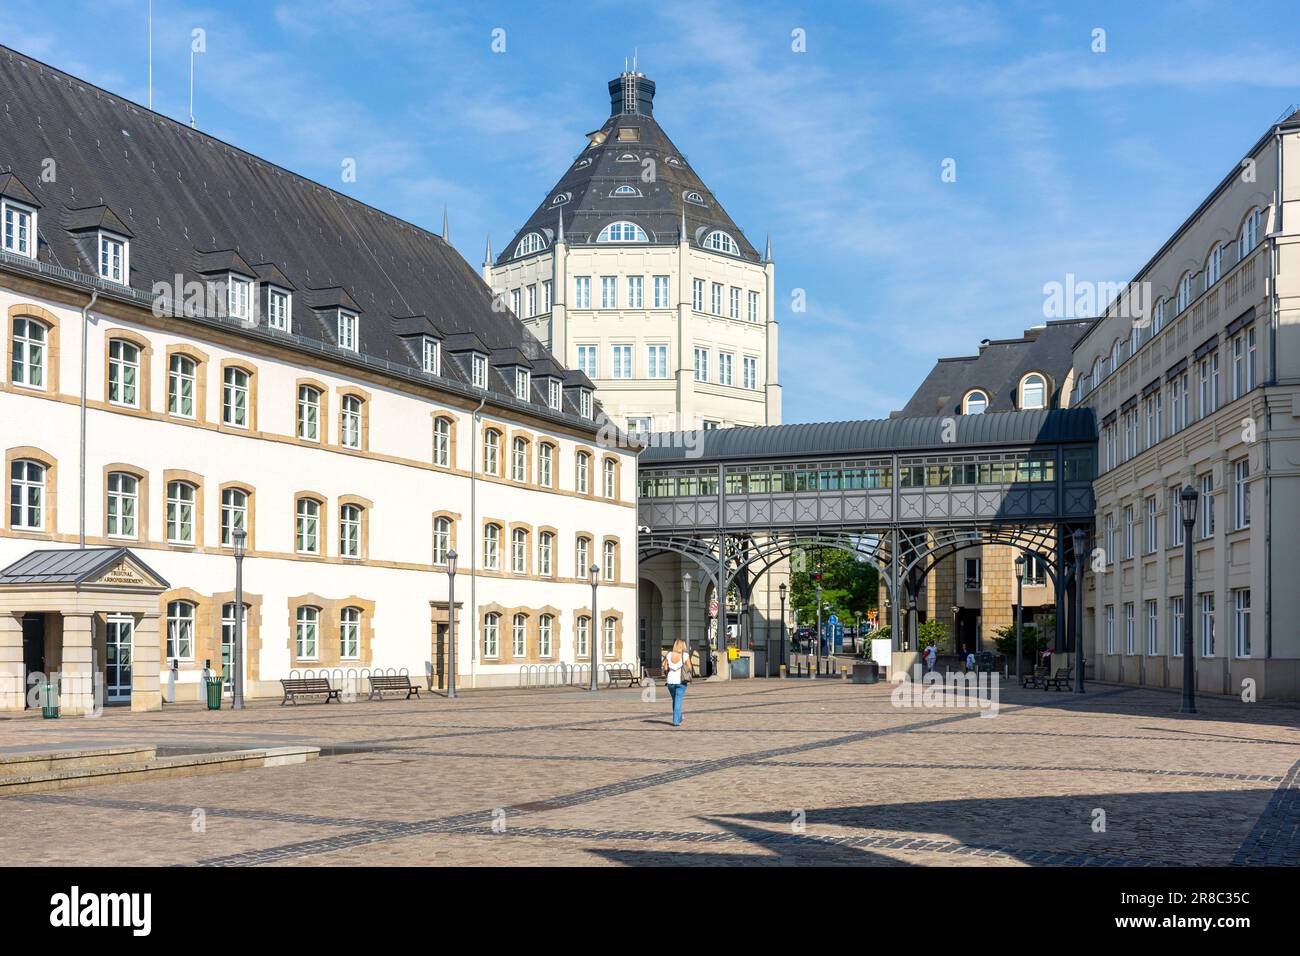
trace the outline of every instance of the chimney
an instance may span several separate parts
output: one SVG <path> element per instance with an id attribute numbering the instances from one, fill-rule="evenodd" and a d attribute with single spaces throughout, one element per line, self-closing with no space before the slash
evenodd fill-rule
<path id="1" fill-rule="evenodd" d="M 633 70 L 622 73 L 619 77 L 609 81 L 608 86 L 611 102 L 611 116 L 626 115 L 652 115 L 654 94 L 656 87 L 655 83 L 643 74 Z"/>

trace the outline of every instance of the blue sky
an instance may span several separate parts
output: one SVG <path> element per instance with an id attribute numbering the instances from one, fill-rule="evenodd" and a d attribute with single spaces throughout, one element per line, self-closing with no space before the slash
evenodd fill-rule
<path id="1" fill-rule="evenodd" d="M 154 0 L 154 108 L 181 120 L 188 116 L 189 31 L 206 29 L 207 52 L 197 60 L 195 111 L 200 129 L 435 231 L 449 207 L 453 243 L 477 267 L 489 231 L 499 247 L 528 215 L 609 111 L 605 85 L 636 47 L 641 69 L 658 82 L 655 115 L 755 244 L 774 236 L 786 422 L 881 416 L 902 405 L 939 355 L 972 353 L 981 338 L 1010 336 L 1043 321 L 1043 285 L 1073 274 L 1083 280 L 1127 281 L 1289 103 L 1300 103 L 1300 38 L 1291 4 L 976 2 L 741 3 L 718 0 L 558 3 L 299 0 L 206 3 Z M 146 102 L 146 0 L 5 0 L 0 41 L 131 99 Z M 356 182 L 340 182 L 343 159 L 356 159 Z M 806 290 L 807 311 L 790 313 L 795 289 Z M 941 181 L 944 159 L 956 160 L 956 181 Z M 491 51 L 496 29 L 505 30 L 505 53 Z M 792 50 L 793 30 L 804 30 L 806 52 Z M 1093 52 L 1095 29 L 1105 30 L 1105 52 Z"/>

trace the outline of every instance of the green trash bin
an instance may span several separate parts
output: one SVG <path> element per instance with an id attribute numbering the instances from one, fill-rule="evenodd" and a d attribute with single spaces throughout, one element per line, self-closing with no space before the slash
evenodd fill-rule
<path id="1" fill-rule="evenodd" d="M 58 690 L 57 685 L 52 681 L 46 681 L 42 688 L 42 718 L 47 719 L 56 719 L 60 717 Z"/>
<path id="2" fill-rule="evenodd" d="M 222 701 L 222 681 L 220 677 L 211 677 L 206 679 L 207 687 L 207 710 L 220 710 Z"/>

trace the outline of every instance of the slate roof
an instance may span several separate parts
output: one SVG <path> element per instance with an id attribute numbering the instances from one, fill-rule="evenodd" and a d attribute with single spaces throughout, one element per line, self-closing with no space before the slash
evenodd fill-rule
<path id="1" fill-rule="evenodd" d="M 610 81 L 611 114 L 579 154 L 495 261 L 499 265 L 513 259 L 520 240 L 531 231 L 544 235 L 548 250 L 557 237 L 562 216 L 564 239 L 570 244 L 593 243 L 603 227 L 613 221 L 630 220 L 643 228 L 651 242 L 678 243 L 684 213 L 689 244 L 700 247 L 706 235 L 718 228 L 730 234 L 740 248 L 740 257 L 753 262 L 760 261 L 760 255 L 652 115 L 655 83 L 635 73 L 640 82 L 636 112 L 623 112 L 620 78 Z M 613 196 L 613 191 L 623 184 L 638 189 L 639 196 Z M 646 159 L 653 160 L 654 181 L 644 182 L 642 175 Z M 636 129 L 639 137 L 637 141 L 619 140 L 619 129 Z M 686 194 L 698 192 L 703 204 L 686 200 Z"/>
<path id="2" fill-rule="evenodd" d="M 699 443 L 694 451 L 688 450 L 681 433 L 655 433 L 640 457 L 641 468 L 662 464 L 691 465 L 724 459 L 730 460 L 886 454 L 897 451 L 964 450 L 986 447 L 1083 442 L 1096 442 L 1096 414 L 1090 407 L 1007 412 L 957 416 L 901 417 L 887 419 L 730 428 L 698 431 L 689 436 Z M 945 441 L 949 421 L 955 428 L 955 441 Z"/>
<path id="3" fill-rule="evenodd" d="M 1014 411 L 1018 384 L 1024 375 L 1034 371 L 1044 373 L 1050 383 L 1049 407 L 1059 407 L 1061 399 L 1060 390 L 1072 366 L 1072 348 L 1090 326 L 1092 320 L 1060 320 L 1026 331 L 1022 338 L 990 341 L 982 345 L 976 355 L 940 359 L 897 416 L 960 415 L 963 396 L 971 389 L 980 388 L 990 396 L 988 411 Z"/>
<path id="4" fill-rule="evenodd" d="M 102 297 L 125 298 L 149 306 L 155 281 L 200 281 L 200 271 L 223 262 L 284 284 L 293 292 L 293 335 L 257 328 L 242 330 L 314 356 L 322 354 L 477 398 L 484 393 L 472 388 L 468 358 L 444 360 L 442 377 L 423 373 L 419 348 L 399 333 L 402 318 L 422 314 L 446 335 L 471 334 L 489 351 L 514 348 L 539 359 L 548 353 L 513 314 L 492 308 L 492 293 L 476 272 L 443 238 L 0 45 L 0 188 L 17 197 L 25 193 L 39 206 L 37 268 L 64 283 L 99 287 Z M 96 280 L 91 247 L 72 230 L 105 227 L 130 237 L 130 292 Z M 335 345 L 336 326 L 312 311 L 342 304 L 359 311 L 359 358 Z M 596 422 L 579 418 L 578 395 L 566 388 L 564 416 L 550 411 L 537 391 L 527 411 L 595 432 Z M 520 407 L 506 388 L 494 386 L 489 405 Z M 0 267 L 17 270 L 33 267 L 18 257 L 0 254 Z M 48 158 L 56 162 L 55 180 L 41 176 Z M 591 387 L 586 378 L 574 378 L 574 387 Z"/>
<path id="5" fill-rule="evenodd" d="M 128 549 L 123 547 L 76 549 L 45 549 L 32 551 L 0 572 L 0 586 L 22 584 L 80 584 L 97 578 L 124 558 L 128 558 L 164 586 L 168 586 L 166 581 Z"/>

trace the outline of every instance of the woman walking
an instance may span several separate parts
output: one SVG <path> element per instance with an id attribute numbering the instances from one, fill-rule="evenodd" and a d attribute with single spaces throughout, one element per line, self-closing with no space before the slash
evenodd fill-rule
<path id="1" fill-rule="evenodd" d="M 691 661 L 686 642 L 679 637 L 674 643 L 671 651 L 665 658 L 666 685 L 672 701 L 672 726 L 680 726 L 682 717 L 682 700 L 691 674 Z"/>

